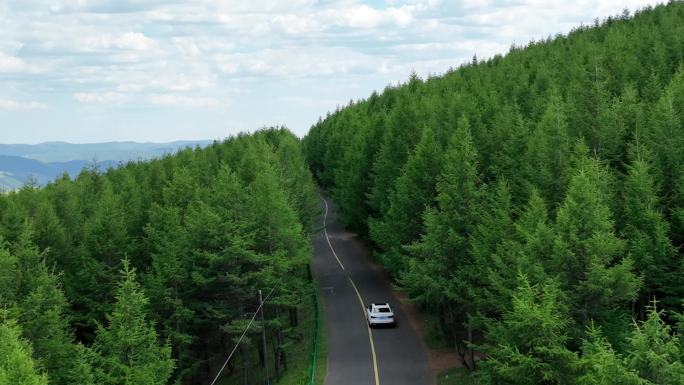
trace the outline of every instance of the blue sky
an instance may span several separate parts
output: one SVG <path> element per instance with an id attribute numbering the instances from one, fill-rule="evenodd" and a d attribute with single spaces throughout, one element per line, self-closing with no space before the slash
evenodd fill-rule
<path id="1" fill-rule="evenodd" d="M 387 84 L 405 80 L 413 69 L 422 77 L 441 73 L 471 59 L 475 53 L 480 59 L 507 52 L 510 46 L 561 33 L 627 9 L 633 11 L 660 2 L 637 0 L 583 0 L 575 2 L 534 0 L 399 1 L 315 0 L 190 0 L 8 0 L 0 1 L 0 120 L 0 143 L 34 143 L 57 140 L 73 142 L 134 141 L 167 141 L 183 139 L 219 139 L 241 131 L 250 131 L 264 126 L 285 125 L 301 137 L 319 117 L 352 99 L 364 98 L 374 90 L 382 90 Z"/>

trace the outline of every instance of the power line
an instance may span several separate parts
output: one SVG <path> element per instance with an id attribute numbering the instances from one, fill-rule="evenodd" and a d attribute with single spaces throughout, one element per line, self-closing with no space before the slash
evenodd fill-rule
<path id="1" fill-rule="evenodd" d="M 214 379 L 211 383 L 211 385 L 214 385 L 227 365 L 229 361 L 232 357 L 240 343 L 244 337 L 254 321 L 257 315 L 260 311 L 263 306 L 272 294 L 278 285 L 279 285 L 280 281 L 279 280 L 266 296 L 260 303 L 258 307 L 254 313 L 250 321 L 240 337 L 226 360 Z"/>

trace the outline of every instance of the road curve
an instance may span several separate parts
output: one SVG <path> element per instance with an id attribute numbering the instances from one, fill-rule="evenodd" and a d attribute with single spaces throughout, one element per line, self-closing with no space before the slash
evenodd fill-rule
<path id="1" fill-rule="evenodd" d="M 325 385 L 434 385 L 434 377 L 428 368 L 427 357 L 417 334 L 411 327 L 392 292 L 383 272 L 372 266 L 363 244 L 337 222 L 336 207 L 329 198 L 321 201 L 322 213 L 318 222 L 325 227 L 313 237 L 314 255 L 314 265 L 324 303 L 328 334 L 328 371 L 325 381 Z M 389 301 L 393 308 L 398 324 L 397 328 L 368 329 L 360 300 L 367 304 L 374 301 Z"/>

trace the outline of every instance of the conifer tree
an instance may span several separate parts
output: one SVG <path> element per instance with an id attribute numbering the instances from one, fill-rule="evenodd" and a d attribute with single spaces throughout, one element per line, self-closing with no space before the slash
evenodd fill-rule
<path id="1" fill-rule="evenodd" d="M 474 287 L 486 289 L 476 295 L 475 301 L 482 304 L 479 311 L 489 310 L 488 316 L 494 316 L 510 309 L 512 297 L 519 283 L 520 274 L 524 274 L 531 285 L 544 283 L 549 277 L 550 262 L 555 234 L 551 226 L 548 222 L 548 213 L 545 205 L 537 190 L 533 188 L 527 205 L 514 223 L 509 223 L 512 209 L 492 209 L 502 215 L 500 221 L 505 224 L 498 230 L 501 242 L 496 244 L 496 251 L 490 254 L 488 258 L 477 261 L 481 272 L 478 276 L 479 283 Z M 497 221 L 496 216 L 490 216 L 485 221 Z M 510 202 L 504 193 L 502 202 Z M 477 226 L 483 231 L 488 228 L 483 226 Z M 509 232 L 504 234 L 501 230 Z M 505 204 L 498 207 L 506 207 Z"/>
<path id="2" fill-rule="evenodd" d="M 255 231 L 255 245 L 256 251 L 266 254 L 272 254 L 278 252 L 283 253 L 286 258 L 300 261 L 303 255 L 302 251 L 307 249 L 301 236 L 303 231 L 302 226 L 298 221 L 297 214 L 288 203 L 287 196 L 279 185 L 279 178 L 271 165 L 265 165 L 263 169 L 255 178 L 249 187 L 249 198 L 248 202 L 250 214 L 253 218 L 252 222 L 256 227 L 250 230 Z"/>
<path id="3" fill-rule="evenodd" d="M 52 204 L 48 201 L 46 196 L 37 197 L 37 202 L 35 202 L 35 212 L 31 219 L 31 223 L 33 234 L 33 238 L 37 246 L 44 250 L 49 248 L 53 253 L 62 253 L 68 248 L 67 241 L 67 236 L 64 227 L 61 223 L 59 218 Z"/>
<path id="4" fill-rule="evenodd" d="M 640 307 L 642 311 L 647 304 L 648 299 L 655 295 L 659 297 L 668 296 L 667 300 L 663 299 L 668 306 L 677 305 L 679 294 L 672 291 L 682 286 L 675 283 L 677 271 L 679 267 L 676 251 L 668 237 L 669 227 L 659 210 L 660 204 L 656 191 L 653 178 L 650 173 L 651 167 L 647 160 L 641 158 L 639 151 L 646 151 L 642 148 L 635 153 L 623 185 L 624 213 L 624 234 L 627 241 L 627 251 L 634 262 L 635 271 L 643 275 L 644 282 L 640 297 Z"/>
<path id="5" fill-rule="evenodd" d="M 166 384 L 174 368 L 174 361 L 170 358 L 171 348 L 167 345 L 160 344 L 153 323 L 149 320 L 148 309 L 148 300 L 137 281 L 135 270 L 130 266 L 128 261 L 124 260 L 120 279 L 115 295 L 116 301 L 112 313 L 107 315 L 108 325 L 98 325 L 97 334 L 93 348 L 100 355 L 98 366 L 100 370 L 98 382 L 105 385 L 110 384 L 122 384 L 133 385 L 156 384 L 161 385 Z"/>
<path id="6" fill-rule="evenodd" d="M 41 252 L 32 244 L 30 230 L 27 228 L 16 243 L 12 245 L 12 253 L 4 249 L 0 250 L 0 262 L 7 276 L 0 285 L 0 301 L 20 324 L 22 329 L 22 335 L 33 345 L 33 353 L 38 363 L 38 367 L 47 373 L 51 384 L 64 385 L 87 384 L 91 370 L 88 362 L 75 353 L 81 348 L 74 344 L 67 316 L 67 302 L 55 276 L 48 268 L 45 261 L 45 252 Z M 15 281 L 9 284 L 9 280 Z"/>
<path id="7" fill-rule="evenodd" d="M 22 338 L 20 329 L 15 322 L 6 319 L 4 314 L 0 314 L 0 351 L 0 384 L 5 385 L 48 385 L 48 379 L 46 375 L 40 372 L 35 362 L 32 357 L 32 350 L 30 345 L 26 340 Z"/>
<path id="8" fill-rule="evenodd" d="M 546 272 L 552 270 L 552 254 L 555 232 L 550 221 L 547 208 L 545 203 L 537 189 L 533 188 L 530 193 L 530 197 L 523 211 L 517 219 L 515 223 L 515 232 L 517 244 L 512 247 L 515 252 L 518 247 L 520 255 L 519 263 L 523 263 L 523 270 L 530 281 L 534 284 L 542 282 L 546 276 Z"/>
<path id="9" fill-rule="evenodd" d="M 578 159 L 576 168 L 570 182 L 568 192 L 557 213 L 556 224 L 557 235 L 554 244 L 553 272 L 561 275 L 563 288 L 567 290 L 572 301 L 573 314 L 581 327 L 586 327 L 591 319 L 602 319 L 614 318 L 609 311 L 636 298 L 636 294 L 640 286 L 640 280 L 632 273 L 632 259 L 623 256 L 624 242 L 615 235 L 612 216 L 604 191 L 606 182 L 598 161 L 588 158 Z"/>
<path id="10" fill-rule="evenodd" d="M 409 266 L 405 274 L 401 276 L 400 282 L 418 302 L 439 310 L 443 329 L 458 342 L 455 333 L 468 310 L 473 310 L 473 303 L 467 296 L 470 290 L 468 286 L 470 273 L 473 265 L 472 255 L 468 245 L 468 240 L 477 222 L 478 209 L 477 205 L 482 195 L 482 185 L 477 166 L 477 154 L 470 134 L 468 120 L 462 117 L 444 155 L 443 168 L 437 180 L 436 208 L 426 210 L 424 218 L 425 233 L 420 240 L 408 248 L 415 258 L 409 259 Z"/>
<path id="11" fill-rule="evenodd" d="M 368 197 L 369 206 L 373 212 L 381 215 L 389 209 L 389 196 L 393 188 L 395 179 L 399 176 L 402 168 L 419 136 L 415 134 L 416 130 L 415 123 L 415 115 L 411 99 L 405 95 L 398 99 L 397 105 L 388 117 L 383 138 L 372 167 L 371 187 Z"/>
<path id="12" fill-rule="evenodd" d="M 508 293 L 501 293 L 498 289 L 507 284 L 500 281 L 499 275 L 507 271 L 512 274 L 517 274 L 517 261 L 511 259 L 509 246 L 515 234 L 510 188 L 506 180 L 501 178 L 485 192 L 484 201 L 478 214 L 479 220 L 470 239 L 470 245 L 473 255 L 473 271 L 470 277 L 470 296 L 478 306 L 478 312 L 488 315 L 501 312 L 508 308 Z"/>
<path id="13" fill-rule="evenodd" d="M 579 366 L 579 372 L 581 373 L 577 378 L 575 383 L 579 385 L 639 385 L 647 383 L 634 370 L 629 368 L 625 359 L 618 353 L 613 350 L 613 348 L 603 335 L 598 327 L 590 326 L 587 332 L 587 338 L 583 341 Z"/>
<path id="14" fill-rule="evenodd" d="M 628 339 L 628 365 L 650 384 L 656 384 L 660 385 L 684 383 L 684 364 L 681 360 L 682 350 L 679 339 L 672 332 L 671 327 L 664 322 L 662 310 L 657 310 L 654 303 L 649 309 L 646 321 L 635 326 L 631 335 Z"/>
<path id="15" fill-rule="evenodd" d="M 370 178 L 364 176 L 370 174 L 376 153 L 384 134 L 386 115 L 379 112 L 370 119 L 362 110 L 353 115 L 348 127 L 349 135 L 346 146 L 342 150 L 340 165 L 334 171 L 335 187 L 331 190 L 338 205 L 340 221 L 352 229 L 366 234 L 368 230 L 367 218 L 378 214 L 373 212 L 368 202 L 367 196 L 370 192 L 372 182 Z"/>
<path id="16" fill-rule="evenodd" d="M 670 237 L 672 240 L 673 244 L 680 248 L 684 245 L 684 172 L 682 172 L 678 178 L 674 197 L 673 201 L 673 205 L 670 209 L 671 221 L 671 232 Z"/>
<path id="17" fill-rule="evenodd" d="M 479 384 L 523 384 L 528 385 L 541 384 L 574 384 L 575 368 L 578 361 L 577 355 L 566 347 L 569 337 L 570 320 L 564 297 L 558 285 L 552 281 L 538 285 L 531 285 L 524 276 L 520 276 L 518 289 L 514 293 L 510 310 L 505 313 L 500 321 L 490 320 L 487 325 L 487 339 L 491 342 L 482 347 L 489 359 L 481 363 L 477 376 Z"/>
<path id="18" fill-rule="evenodd" d="M 398 273 L 406 269 L 405 253 L 401 250 L 401 246 L 415 241 L 422 232 L 422 223 L 420 219 L 426 208 L 432 205 L 435 194 L 435 180 L 441 165 L 441 150 L 433 132 L 429 127 L 425 127 L 419 142 L 402 169 L 401 174 L 396 180 L 394 188 L 389 198 L 389 209 L 381 219 L 370 221 L 370 234 L 373 240 L 384 250 L 383 257 L 385 264 L 391 272 Z"/>
<path id="19" fill-rule="evenodd" d="M 684 114 L 684 103 L 680 103 L 684 95 L 684 68 L 676 74 L 655 106 L 648 122 L 650 130 L 646 131 L 649 140 L 649 147 L 656 157 L 656 181 L 660 188 L 665 207 L 673 207 L 677 191 L 676 185 L 680 176 L 680 171 L 684 161 L 684 135 L 682 115 Z"/>
<path id="20" fill-rule="evenodd" d="M 554 205 L 560 202 L 567 187 L 568 179 L 568 172 L 571 155 L 566 113 L 566 105 L 558 95 L 552 94 L 544 112 L 529 138 L 524 158 L 524 162 L 522 171 L 525 175 L 525 179 L 539 190 L 550 204 Z"/>
<path id="21" fill-rule="evenodd" d="M 283 187 L 289 196 L 289 203 L 296 211 L 300 221 L 308 231 L 317 210 L 319 201 L 314 194 L 314 186 L 310 172 L 307 167 L 301 151 L 301 146 L 300 141 L 285 131 L 276 131 L 279 138 L 279 142 L 275 154 L 278 160 L 278 169 L 283 183 Z"/>

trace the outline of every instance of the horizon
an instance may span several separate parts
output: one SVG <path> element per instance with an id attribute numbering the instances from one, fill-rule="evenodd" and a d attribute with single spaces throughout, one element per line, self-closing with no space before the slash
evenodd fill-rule
<path id="1" fill-rule="evenodd" d="M 19 146 L 23 145 L 32 146 L 36 146 L 50 144 L 82 145 L 111 144 L 124 144 L 128 143 L 137 144 L 171 144 L 187 142 L 203 142 L 222 141 L 228 137 L 220 139 L 182 139 L 167 141 L 144 141 L 122 140 L 117 140 L 98 142 L 72 142 L 60 140 L 51 140 L 42 142 L 30 143 L 20 143 L 16 142 L 10 143 L 0 142 L 0 146 Z"/>

